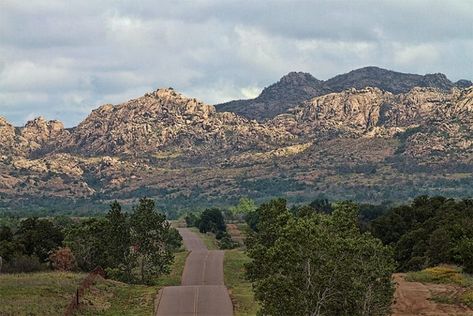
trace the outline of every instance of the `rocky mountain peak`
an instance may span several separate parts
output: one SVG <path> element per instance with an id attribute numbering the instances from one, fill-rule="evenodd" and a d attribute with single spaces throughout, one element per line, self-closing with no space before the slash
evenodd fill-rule
<path id="1" fill-rule="evenodd" d="M 282 99 L 291 102 L 300 100 L 301 98 L 305 98 L 313 96 L 320 92 L 320 87 L 321 81 L 312 76 L 311 74 L 302 72 L 291 72 L 284 76 L 276 83 L 265 88 L 257 99 L 269 101 L 271 100 L 276 101 Z"/>
<path id="2" fill-rule="evenodd" d="M 76 127 L 68 140 L 61 145 L 62 150 L 86 153 L 92 152 L 104 154 L 118 154 L 139 153 L 146 155 L 165 148 L 172 149 L 193 149 L 197 150 L 199 146 L 225 148 L 231 149 L 240 146 L 257 146 L 258 143 L 265 144 L 261 139 L 279 138 L 285 135 L 284 131 L 273 131 L 257 123 L 248 121 L 232 113 L 217 113 L 214 107 L 206 104 L 194 98 L 189 98 L 171 89 L 158 89 L 143 96 L 118 105 L 105 105 L 94 111 L 82 122 Z"/>
<path id="3" fill-rule="evenodd" d="M 8 152 L 12 150 L 14 146 L 15 133 L 15 129 L 5 118 L 1 117 L 0 118 L 0 155 L 1 155 Z"/>
<path id="4" fill-rule="evenodd" d="M 471 86 L 471 82 L 467 80 L 461 80 L 455 83 L 450 81 L 445 74 L 439 73 L 423 75 L 403 73 L 372 66 L 368 66 L 338 75 L 326 81 L 320 81 L 308 73 L 298 72 L 292 72 L 284 76 L 276 83 L 264 89 L 262 93 L 257 98 L 249 100 L 238 100 L 216 105 L 217 111 L 231 111 L 248 118 L 264 121 L 284 112 L 304 101 L 310 100 L 311 98 L 333 92 L 341 92 L 351 88 L 360 89 L 367 87 L 375 87 L 396 94 L 406 93 L 415 87 L 422 87 L 435 88 L 446 92 L 455 87 L 464 88 Z"/>
<path id="5" fill-rule="evenodd" d="M 282 77 L 279 81 L 280 83 L 285 84 L 291 84 L 310 83 L 320 83 L 321 81 L 312 76 L 310 73 L 302 72 L 290 72 Z"/>
<path id="6" fill-rule="evenodd" d="M 469 80 L 462 79 L 455 82 L 455 86 L 459 88 L 466 88 L 471 87 L 473 86 L 473 82 Z"/>

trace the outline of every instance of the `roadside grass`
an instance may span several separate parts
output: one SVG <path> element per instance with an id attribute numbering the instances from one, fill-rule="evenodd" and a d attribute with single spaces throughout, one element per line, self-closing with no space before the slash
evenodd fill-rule
<path id="1" fill-rule="evenodd" d="M 185 264 L 188 253 L 187 251 L 180 251 L 175 254 L 175 259 L 170 273 L 162 276 L 157 279 L 154 283 L 160 288 L 166 286 L 176 286 L 181 285 L 181 279 Z"/>
<path id="2" fill-rule="evenodd" d="M 4 274 L 0 275 L 0 315 L 62 315 L 78 285 L 86 275 L 82 273 L 60 272 L 41 272 L 38 273 Z"/>
<path id="3" fill-rule="evenodd" d="M 245 278 L 245 269 L 244 265 L 252 260 L 240 249 L 234 249 L 225 251 L 224 266 L 224 272 L 225 284 L 229 290 L 234 307 L 235 315 L 239 316 L 256 315 L 258 309 L 258 305 L 254 298 L 251 282 Z"/>
<path id="4" fill-rule="evenodd" d="M 63 315 L 80 282 L 85 278 L 86 273 L 58 272 L 45 272 L 43 273 L 13 274 L 0 275 L 0 315 Z M 177 252 L 170 274 L 159 277 L 153 286 L 129 284 L 107 279 L 98 278 L 95 283 L 80 300 L 80 308 L 77 315 L 153 315 L 154 299 L 159 289 L 165 286 L 180 285 L 182 273 L 187 255 L 185 251 Z"/>
<path id="5" fill-rule="evenodd" d="M 462 269 L 456 266 L 448 265 L 441 265 L 439 266 L 425 269 L 420 271 L 407 273 L 406 280 L 410 282 L 432 283 L 441 284 L 451 284 L 458 285 L 464 287 L 473 287 L 473 276 L 463 273 L 462 274 Z"/>
<path id="6" fill-rule="evenodd" d="M 199 232 L 198 228 L 194 227 L 190 227 L 189 229 L 193 232 L 197 234 L 202 240 L 208 249 L 209 250 L 218 250 L 219 248 L 214 234 L 210 233 L 205 233 L 207 234 L 201 233 Z"/>
<path id="7" fill-rule="evenodd" d="M 469 307 L 473 307 L 473 276 L 462 272 L 460 267 L 448 265 L 441 265 L 439 266 L 425 269 L 421 271 L 408 273 L 406 277 L 406 281 L 413 282 L 430 283 L 452 285 L 457 287 L 457 290 L 444 293 L 435 293 L 431 296 L 433 301 L 444 304 L 461 305 L 465 305 Z"/>

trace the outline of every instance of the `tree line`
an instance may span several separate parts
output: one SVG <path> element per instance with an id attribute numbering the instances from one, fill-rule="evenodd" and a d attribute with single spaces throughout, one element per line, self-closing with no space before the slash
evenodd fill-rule
<path id="1" fill-rule="evenodd" d="M 29 218 L 21 221 L 15 231 L 4 225 L 0 230 L 0 255 L 3 259 L 3 272 L 30 272 L 50 268 L 55 268 L 65 270 L 79 270 L 88 272 L 99 266 L 105 269 L 109 277 L 126 282 L 151 283 L 157 276 L 168 272 L 174 259 L 174 253 L 181 245 L 181 238 L 176 229 L 172 228 L 165 215 L 157 211 L 153 199 L 141 198 L 130 214 L 122 211 L 121 205 L 117 202 L 112 203 L 106 216 L 102 218 L 92 218 L 77 222 L 67 221 L 60 224 L 47 219 Z"/>

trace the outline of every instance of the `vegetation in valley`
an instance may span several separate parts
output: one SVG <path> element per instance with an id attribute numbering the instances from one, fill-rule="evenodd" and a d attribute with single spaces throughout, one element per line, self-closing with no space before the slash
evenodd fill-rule
<path id="1" fill-rule="evenodd" d="M 261 314 L 304 315 L 322 314 L 335 315 L 389 315 L 394 287 L 391 278 L 395 265 L 390 248 L 384 245 L 370 234 L 361 232 L 359 228 L 358 209 L 353 203 L 345 202 L 336 204 L 333 211 L 330 215 L 312 211 L 292 214 L 287 207 L 285 200 L 277 199 L 263 204 L 256 210 L 257 220 L 246 241 L 248 256 L 253 260 L 247 264 L 247 276 L 252 281 L 256 297 L 261 304 Z"/>
<path id="2" fill-rule="evenodd" d="M 215 236 L 216 242 L 211 238 L 205 235 L 202 236 L 203 242 L 207 245 L 208 249 L 215 249 L 215 242 L 219 249 L 231 249 L 239 246 L 231 238 L 230 234 L 227 231 L 224 216 L 222 210 L 214 208 L 204 210 L 201 214 L 186 214 L 185 220 L 188 227 L 196 227 L 201 234 L 212 234 Z"/>
<path id="3" fill-rule="evenodd" d="M 473 273 L 473 200 L 457 200 L 440 197 L 432 197 L 422 196 L 415 199 L 412 203 L 391 208 L 387 213 L 376 219 L 370 225 L 370 231 L 384 243 L 393 247 L 395 252 L 395 258 L 398 263 L 398 270 L 403 271 L 421 270 L 427 267 L 432 267 L 442 263 L 449 263 L 463 266 L 465 272 Z"/>
<path id="4" fill-rule="evenodd" d="M 92 218 L 80 221 L 73 221 L 59 218 L 54 221 L 34 217 L 21 220 L 16 227 L 4 226 L 0 227 L 0 256 L 2 260 L 1 271 L 5 273 L 41 271 L 53 268 L 66 271 L 77 270 L 88 272 L 99 266 L 105 269 L 109 277 L 130 283 L 153 283 L 157 277 L 169 272 L 175 253 L 181 245 L 181 238 L 177 231 L 171 227 L 165 216 L 156 210 L 153 200 L 143 198 L 130 214 L 123 212 L 119 203 L 113 202 L 106 218 Z"/>
<path id="5" fill-rule="evenodd" d="M 298 315 L 317 313 L 344 315 L 387 315 L 390 311 L 394 288 L 390 275 L 395 271 L 412 271 L 406 276 L 407 281 L 450 284 L 459 289 L 450 293 L 434 293 L 432 298 L 438 302 L 472 306 L 473 282 L 471 277 L 473 260 L 473 201 L 421 196 L 406 204 L 383 203 L 375 205 L 331 201 L 322 195 L 308 204 L 296 204 L 289 207 L 284 199 L 275 199 L 259 205 L 249 198 L 242 198 L 235 206 L 226 208 L 211 208 L 185 214 L 184 219 L 189 227 L 200 235 L 209 249 L 226 249 L 224 264 L 225 283 L 229 289 L 237 315 L 271 314 Z M 65 294 L 51 308 L 61 310 L 83 274 L 62 272 L 45 272 L 51 270 L 87 272 L 98 266 L 102 266 L 110 279 L 97 281 L 90 293 L 84 299 L 80 313 L 86 315 L 149 314 L 152 309 L 152 298 L 161 286 L 179 285 L 187 253 L 182 250 L 180 236 L 150 199 L 142 199 L 129 212 L 122 209 L 120 203 L 112 203 L 106 216 L 81 218 L 62 216 L 50 218 L 11 218 L 3 221 L 0 230 L 0 255 L 3 259 L 2 273 L 39 272 L 21 275 L 18 282 L 32 283 L 25 287 L 26 294 L 37 286 L 47 289 L 47 282 L 56 282 Z M 14 274 L 1 275 L 4 286 L 0 286 L 0 293 L 21 296 L 8 286 L 15 278 Z M 0 312 L 13 310 L 7 303 Z M 236 231 L 240 241 L 232 240 Z"/>

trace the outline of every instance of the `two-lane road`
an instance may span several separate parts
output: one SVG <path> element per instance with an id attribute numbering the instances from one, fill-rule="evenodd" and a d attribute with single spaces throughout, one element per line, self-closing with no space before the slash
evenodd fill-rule
<path id="1" fill-rule="evenodd" d="M 182 277 L 181 286 L 167 287 L 161 290 L 158 296 L 158 301 L 157 316 L 201 315 L 216 316 L 229 316 L 233 315 L 233 306 L 227 290 L 224 284 L 223 267 L 224 251 L 209 251 L 198 236 L 186 228 L 180 228 L 178 232 L 182 235 L 184 246 L 191 252 L 187 257 Z"/>

